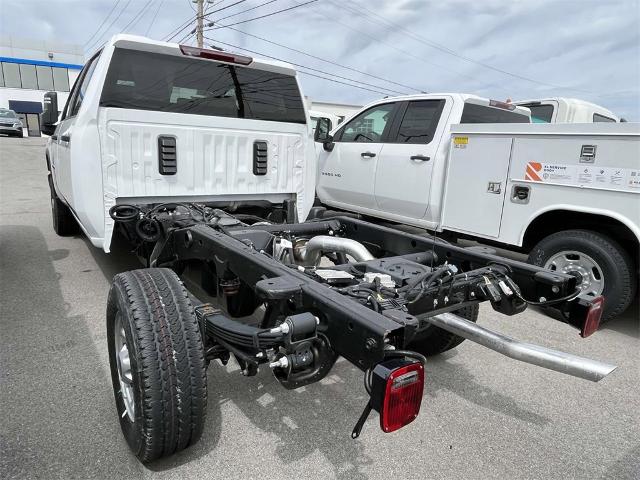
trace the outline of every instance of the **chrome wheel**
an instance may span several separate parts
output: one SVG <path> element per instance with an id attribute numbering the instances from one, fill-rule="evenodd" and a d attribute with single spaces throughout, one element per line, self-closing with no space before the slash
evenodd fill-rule
<path id="1" fill-rule="evenodd" d="M 122 414 L 123 417 L 126 414 L 131 422 L 134 422 L 135 416 L 135 410 L 132 372 L 129 352 L 124 329 L 122 325 L 121 316 L 120 312 L 117 312 L 114 324 L 114 335 L 115 351 L 117 362 L 117 367 L 120 386 L 125 410 Z"/>
<path id="2" fill-rule="evenodd" d="M 592 298 L 601 295 L 604 289 L 604 277 L 603 270 L 593 258 L 582 252 L 576 251 L 561 251 L 550 257 L 545 264 L 544 267 L 551 270 L 574 275 L 578 278 L 578 286 L 581 290 L 579 297 L 584 298 Z"/>

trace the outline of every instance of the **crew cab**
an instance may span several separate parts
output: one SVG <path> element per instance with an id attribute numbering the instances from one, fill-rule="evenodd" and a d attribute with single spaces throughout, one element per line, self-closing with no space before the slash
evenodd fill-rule
<path id="1" fill-rule="evenodd" d="M 616 122 L 625 121 L 608 109 L 599 105 L 579 99 L 562 97 L 552 97 L 548 98 L 523 100 L 514 102 L 515 105 L 525 107 L 530 109 L 532 123 L 583 123 Z"/>
<path id="2" fill-rule="evenodd" d="M 283 63 L 165 43 L 129 35 L 117 35 L 87 62 L 79 76 L 58 121 L 56 93 L 51 91 L 45 95 L 44 133 L 52 135 L 46 150 L 56 231 L 63 234 L 80 227 L 94 245 L 108 252 L 115 224 L 108 214 L 109 209 L 134 197 L 157 203 L 169 201 L 216 201 L 218 205 L 241 211 L 269 211 L 305 219 L 314 201 L 315 164 L 307 160 L 314 157 L 307 114 L 294 69 Z"/>
<path id="3" fill-rule="evenodd" d="M 329 133 L 329 120 L 321 120 L 314 136 L 324 147 L 319 156 L 317 196 L 323 206 L 423 228 L 456 238 L 464 237 L 530 252 L 529 261 L 534 264 L 572 274 L 580 278 L 583 298 L 606 297 L 605 320 L 625 311 L 636 291 L 640 229 L 640 166 L 638 162 L 640 131 L 638 124 L 603 123 L 554 125 L 530 124 L 530 110 L 524 107 L 462 94 L 429 94 L 387 98 L 373 103 Z"/>

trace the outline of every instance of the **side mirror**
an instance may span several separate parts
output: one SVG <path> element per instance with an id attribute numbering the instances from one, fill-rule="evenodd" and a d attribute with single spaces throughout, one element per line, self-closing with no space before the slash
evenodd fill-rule
<path id="1" fill-rule="evenodd" d="M 332 123 L 330 119 L 323 117 L 318 118 L 316 128 L 314 134 L 314 141 L 323 143 L 323 146 L 326 151 L 332 151 L 334 146 L 333 142 L 333 138 L 330 134 L 332 127 Z"/>
<path id="2" fill-rule="evenodd" d="M 58 111 L 57 92 L 48 92 L 44 94 L 43 104 L 44 103 L 42 116 L 41 117 L 41 124 L 44 128 L 44 126 L 54 126 L 55 130 L 55 125 L 58 121 Z M 46 130 L 42 127 L 43 132 Z"/>

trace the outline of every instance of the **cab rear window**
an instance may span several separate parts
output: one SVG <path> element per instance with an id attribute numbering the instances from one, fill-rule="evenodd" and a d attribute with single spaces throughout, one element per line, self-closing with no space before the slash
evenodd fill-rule
<path id="1" fill-rule="evenodd" d="M 531 112 L 531 119 L 532 123 L 551 123 L 552 118 L 554 110 L 554 106 L 552 105 L 534 104 L 536 105 L 521 105 L 528 108 L 529 108 Z"/>
<path id="2" fill-rule="evenodd" d="M 101 96 L 100 106 L 132 109 L 262 120 L 295 123 L 306 123 L 303 103 L 295 77 L 278 73 L 238 66 L 233 66 L 212 61 L 125 49 L 116 49 L 109 68 Z"/>
<path id="3" fill-rule="evenodd" d="M 469 103 L 465 103 L 460 123 L 465 124 L 505 123 L 530 123 L 529 117 L 518 112 L 493 107 L 485 106 Z"/>

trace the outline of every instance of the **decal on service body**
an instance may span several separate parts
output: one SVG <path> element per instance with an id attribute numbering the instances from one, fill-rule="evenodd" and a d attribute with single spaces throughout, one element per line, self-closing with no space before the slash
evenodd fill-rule
<path id="1" fill-rule="evenodd" d="M 463 149 L 467 147 L 468 143 L 468 137 L 455 137 L 453 138 L 454 148 L 461 148 Z"/>
<path id="2" fill-rule="evenodd" d="M 551 164 L 536 162 L 528 162 L 525 167 L 524 178 L 525 180 L 543 183 L 568 185 L 597 188 L 605 188 L 626 191 L 640 191 L 640 170 L 610 167 L 602 167 L 579 165 Z"/>

